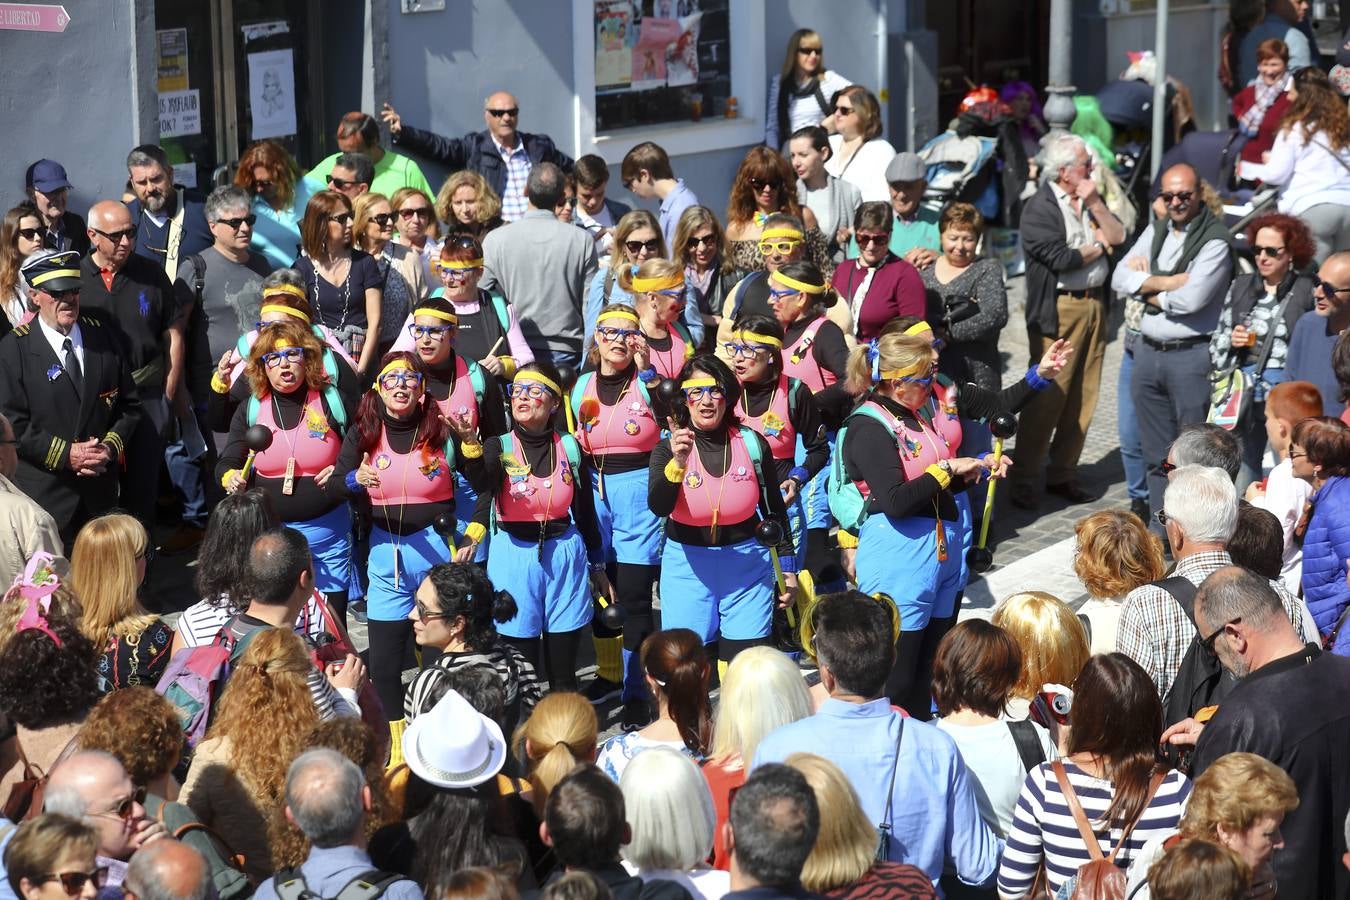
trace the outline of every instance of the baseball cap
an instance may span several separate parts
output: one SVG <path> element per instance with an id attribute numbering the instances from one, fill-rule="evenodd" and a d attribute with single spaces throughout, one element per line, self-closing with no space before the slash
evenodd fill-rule
<path id="1" fill-rule="evenodd" d="M 41 159 L 31 165 L 26 171 L 26 186 L 45 193 L 71 188 L 65 168 L 58 162 L 48 159 Z"/>

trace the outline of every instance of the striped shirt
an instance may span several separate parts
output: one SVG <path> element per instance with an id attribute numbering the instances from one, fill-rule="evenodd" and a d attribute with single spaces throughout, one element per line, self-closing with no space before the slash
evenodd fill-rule
<path id="1" fill-rule="evenodd" d="M 507 149 L 492 136 L 491 141 L 501 157 L 506 170 L 506 180 L 501 199 L 501 215 L 503 222 L 509 223 L 522 217 L 528 209 L 528 203 L 524 193 L 532 162 L 522 140 L 518 136 L 515 149 Z"/>
<path id="2" fill-rule="evenodd" d="M 232 610 L 227 597 L 220 597 L 218 605 L 202 600 L 188 607 L 178 619 L 176 629 L 184 647 L 193 647 L 209 643 L 214 640 L 219 631 L 238 610 Z M 324 618 L 315 598 L 311 596 L 297 618 L 295 629 L 301 636 L 315 638 L 324 633 Z"/>
<path id="3" fill-rule="evenodd" d="M 1027 896 L 1043 858 L 1051 892 L 1055 892 L 1091 859 L 1050 763 L 1043 763 L 1029 774 L 1020 795 L 998 873 L 997 885 L 1000 899 L 1013 900 Z M 1176 830 L 1193 785 L 1180 771 L 1169 771 L 1114 861 L 1123 871 L 1150 839 Z M 1113 783 L 1089 775 L 1071 761 L 1064 760 L 1066 774 L 1096 836 L 1102 856 L 1108 856 L 1119 840 L 1121 828 L 1099 828 L 1113 797 Z"/>
<path id="4" fill-rule="evenodd" d="M 410 722 L 430 705 L 429 696 L 437 682 L 447 674 L 471 666 L 479 665 L 492 667 L 501 678 L 505 688 L 505 708 L 516 713 L 516 721 L 523 721 L 542 697 L 542 689 L 533 666 L 513 645 L 502 642 L 485 653 L 467 652 L 443 653 L 433 665 L 418 672 L 406 690 L 404 701 L 405 718 Z"/>

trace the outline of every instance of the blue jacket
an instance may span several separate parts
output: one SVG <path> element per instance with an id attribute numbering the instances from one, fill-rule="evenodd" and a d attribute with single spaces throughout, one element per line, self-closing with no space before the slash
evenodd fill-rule
<path id="1" fill-rule="evenodd" d="M 468 134 L 461 138 L 449 138 L 409 126 L 404 125 L 392 141 L 404 149 L 445 165 L 452 171 L 467 169 L 478 172 L 500 197 L 505 190 L 507 178 L 506 168 L 490 134 L 486 130 Z M 549 136 L 519 131 L 518 135 L 532 163 L 549 162 L 556 164 L 565 172 L 570 173 L 573 168 L 573 159 L 557 149 Z"/>
<path id="2" fill-rule="evenodd" d="M 1303 555 L 1302 584 L 1306 601 L 1320 633 L 1324 635 L 1331 631 L 1350 600 L 1350 587 L 1346 586 L 1347 561 L 1350 557 L 1350 477 L 1334 476 L 1329 479 L 1313 497 L 1313 511 L 1304 540 Z M 1350 633 L 1338 640 L 1338 655 L 1350 655 Z"/>
<path id="3" fill-rule="evenodd" d="M 180 268 L 187 263 L 187 256 L 198 253 L 213 245 L 214 241 L 204 214 L 205 195 L 191 189 L 181 189 L 185 209 L 182 239 L 179 250 L 179 262 Z M 162 268 L 165 263 L 169 224 L 168 220 L 161 226 L 156 226 L 151 219 L 142 216 L 142 207 L 139 200 L 134 200 L 126 205 L 131 214 L 133 226 L 137 228 L 135 253 L 155 261 Z M 164 209 L 164 214 L 171 218 L 177 208 L 178 199 L 176 195 Z"/>

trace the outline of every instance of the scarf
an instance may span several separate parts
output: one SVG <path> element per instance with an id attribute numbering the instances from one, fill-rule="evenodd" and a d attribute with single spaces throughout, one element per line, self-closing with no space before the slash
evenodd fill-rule
<path id="1" fill-rule="evenodd" d="M 1183 241 L 1182 250 L 1174 266 L 1169 270 L 1163 270 L 1158 263 L 1159 254 L 1170 229 L 1170 222 L 1166 217 L 1155 220 L 1150 251 L 1150 272 L 1155 275 L 1173 275 L 1186 270 L 1205 243 L 1214 240 L 1221 240 L 1229 246 L 1229 233 L 1222 220 L 1215 216 L 1201 198 L 1198 189 L 1193 201 L 1201 204 L 1199 214 L 1188 224 Z"/>
<path id="2" fill-rule="evenodd" d="M 1255 100 L 1253 106 L 1246 111 L 1239 120 L 1238 127 L 1239 132 L 1248 137 L 1255 137 L 1268 110 L 1285 90 L 1289 79 L 1285 78 L 1274 84 L 1268 85 L 1259 79 L 1253 84 Z"/>

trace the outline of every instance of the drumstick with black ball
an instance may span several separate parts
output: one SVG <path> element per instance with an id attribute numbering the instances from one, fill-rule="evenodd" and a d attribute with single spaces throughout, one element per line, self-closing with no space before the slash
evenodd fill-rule
<path id="1" fill-rule="evenodd" d="M 667 378 L 660 381 L 657 388 L 657 394 L 669 409 L 671 417 L 680 428 L 688 427 L 690 423 L 690 416 L 688 408 L 687 398 L 677 379 Z"/>
<path id="2" fill-rule="evenodd" d="M 273 442 L 273 432 L 263 424 L 255 424 L 247 429 L 244 436 L 245 444 L 249 449 L 241 474 L 246 483 L 252 472 L 256 454 L 267 450 Z"/>
<path id="3" fill-rule="evenodd" d="M 970 569 L 978 573 L 987 572 L 993 565 L 993 553 L 987 549 L 987 540 L 994 507 L 995 491 L 998 481 L 991 478 L 987 491 L 982 523 L 978 542 L 969 552 L 967 561 Z M 1006 412 L 1000 412 L 992 417 L 989 427 L 994 439 L 992 466 L 997 467 L 1002 458 L 1004 441 L 1016 433 L 1017 422 L 1014 416 Z"/>
<path id="4" fill-rule="evenodd" d="M 778 553 L 778 546 L 784 538 L 784 530 L 781 524 L 775 519 L 762 519 L 756 527 L 755 532 L 755 539 L 762 546 L 769 550 L 779 594 L 785 594 L 788 589 Z M 790 607 L 785 610 L 789 627 L 796 627 L 794 610 Z"/>
<path id="5" fill-rule="evenodd" d="M 577 380 L 578 374 L 576 369 L 569 365 L 559 365 L 557 368 L 560 380 L 560 385 L 564 395 L 560 400 L 564 410 L 568 434 L 575 434 L 576 426 L 570 403 L 570 393 Z"/>

